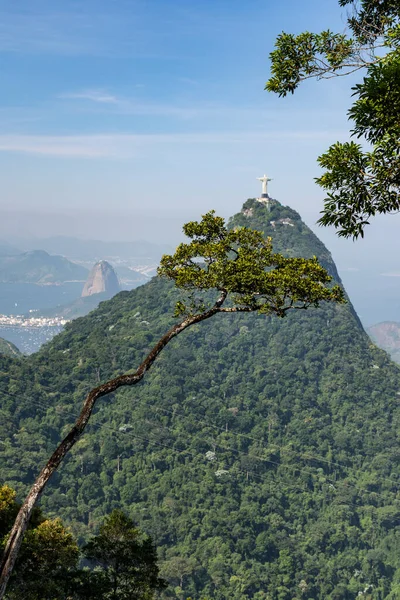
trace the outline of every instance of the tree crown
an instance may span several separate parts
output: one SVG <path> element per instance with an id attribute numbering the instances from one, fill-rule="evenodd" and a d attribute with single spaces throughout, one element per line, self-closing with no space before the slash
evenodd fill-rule
<path id="1" fill-rule="evenodd" d="M 334 33 L 328 30 L 318 34 L 307 32 L 296 35 L 283 33 L 277 37 L 275 49 L 271 54 L 271 76 L 266 85 L 267 90 L 283 96 L 293 93 L 301 82 L 312 77 L 319 79 L 345 75 L 361 69 L 366 69 L 367 75 L 353 89 L 356 99 L 348 114 L 355 126 L 350 133 L 358 138 L 362 137 L 373 147 L 367 151 L 355 142 L 335 143 L 317 160 L 325 172 L 315 181 L 328 193 L 319 223 L 323 225 L 335 225 L 340 236 L 356 238 L 363 235 L 370 217 L 378 213 L 397 212 L 400 208 L 400 85 L 400 5 L 398 0 L 339 0 L 339 6 L 352 9 L 347 18 L 349 35 Z"/>
<path id="2" fill-rule="evenodd" d="M 173 255 L 166 255 L 162 258 L 158 273 L 174 281 L 177 287 L 187 292 L 187 298 L 178 302 L 176 308 L 177 314 L 192 314 L 206 310 L 206 297 L 199 298 L 194 295 L 199 291 L 212 290 L 218 292 L 221 304 L 220 311 L 257 311 L 264 314 L 274 313 L 282 318 L 289 309 L 304 309 L 310 306 L 317 306 L 321 300 L 344 302 L 343 292 L 339 286 L 327 287 L 332 278 L 314 256 L 310 259 L 298 258 L 287 258 L 280 254 L 274 253 L 271 238 L 264 239 L 262 232 L 243 227 L 229 230 L 226 226 L 224 219 L 215 215 L 214 211 L 209 211 L 200 221 L 187 223 L 182 230 L 193 241 L 180 244 Z M 226 299 L 229 303 L 229 307 L 221 308 Z"/>

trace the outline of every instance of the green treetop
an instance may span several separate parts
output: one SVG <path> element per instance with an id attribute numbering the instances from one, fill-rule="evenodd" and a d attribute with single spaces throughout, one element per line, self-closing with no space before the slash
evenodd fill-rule
<path id="1" fill-rule="evenodd" d="M 71 572 L 77 567 L 79 551 L 76 541 L 59 519 L 48 519 L 44 517 L 40 510 L 36 509 L 32 518 L 19 555 L 7 595 L 7 600 L 18 600 L 22 598 L 26 600 L 58 600 L 64 598 L 64 590 Z M 0 543 L 3 547 L 7 541 L 7 534 L 12 525 L 20 507 L 15 499 L 15 491 L 6 485 L 2 485 L 0 489 Z"/>
<path id="2" fill-rule="evenodd" d="M 114 510 L 105 520 L 101 527 L 98 535 L 90 540 L 83 550 L 85 556 L 102 570 L 96 572 L 102 581 L 103 590 L 101 596 L 97 596 L 97 600 L 101 598 L 112 600 L 151 600 L 154 596 L 154 590 L 166 588 L 166 583 L 158 577 L 157 557 L 156 550 L 150 538 L 143 536 L 129 517 L 119 510 Z"/>
<path id="3" fill-rule="evenodd" d="M 174 280 L 176 286 L 188 292 L 189 302 L 179 301 L 176 308 L 178 314 L 201 314 L 213 305 L 220 312 L 257 311 L 263 314 L 275 314 L 282 318 L 289 309 L 305 309 L 312 305 L 317 306 L 321 300 L 343 302 L 343 292 L 339 286 L 326 287 L 332 278 L 316 259 L 288 258 L 273 252 L 271 238 L 264 239 L 262 233 L 245 227 L 238 227 L 232 230 L 227 229 L 223 218 L 214 216 L 212 211 L 203 216 L 202 222 L 190 222 L 184 226 L 184 232 L 192 241 L 188 244 L 180 243 L 174 255 L 165 255 L 162 259 L 159 274 Z M 203 297 L 198 299 L 194 294 L 204 290 L 214 290 L 219 297 L 207 305 Z"/>
<path id="4" fill-rule="evenodd" d="M 283 96 L 293 92 L 303 80 L 314 78 L 321 79 L 345 75 L 362 69 L 367 72 L 362 81 L 353 87 L 355 102 L 347 113 L 354 126 L 350 134 L 367 142 L 367 149 L 354 141 L 334 144 L 317 160 L 325 172 L 316 181 L 327 193 L 320 224 L 336 226 L 340 236 L 357 238 L 364 235 L 365 225 L 369 224 L 368 219 L 378 213 L 391 213 L 399 210 L 400 168 L 400 7 L 398 0 L 339 0 L 339 6 L 352 8 L 348 18 L 349 35 L 334 33 L 328 30 L 318 34 L 307 32 L 297 35 L 282 33 L 277 37 L 275 49 L 271 54 L 271 76 L 266 85 L 267 90 Z"/>

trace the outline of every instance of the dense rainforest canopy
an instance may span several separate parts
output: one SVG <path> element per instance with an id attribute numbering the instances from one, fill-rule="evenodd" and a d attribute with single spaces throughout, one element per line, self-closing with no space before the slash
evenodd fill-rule
<path id="1" fill-rule="evenodd" d="M 163 576 L 171 584 L 162 594 L 163 598 L 264 599 L 278 600 L 309 599 L 397 598 L 400 593 L 399 523 L 400 519 L 398 449 L 400 370 L 371 343 L 349 303 L 295 312 L 283 320 L 257 314 L 219 316 L 184 333 L 161 355 L 147 379 L 131 390 L 126 389 L 100 402 L 90 425 L 43 495 L 42 508 L 50 515 L 60 515 L 82 542 L 96 532 L 105 515 L 120 507 L 156 542 Z M 73 322 L 38 353 L 22 360 L 0 357 L 1 475 L 22 496 L 60 437 L 73 422 L 85 393 L 97 383 L 137 366 L 150 347 L 172 323 L 177 291 L 168 282 L 157 279 L 130 292 L 122 292 L 87 316 Z M 294 211 L 271 200 L 270 207 L 250 199 L 231 220 L 230 227 L 246 225 L 272 237 L 274 250 L 289 256 L 317 256 L 337 282 L 338 276 L 330 254 Z"/>

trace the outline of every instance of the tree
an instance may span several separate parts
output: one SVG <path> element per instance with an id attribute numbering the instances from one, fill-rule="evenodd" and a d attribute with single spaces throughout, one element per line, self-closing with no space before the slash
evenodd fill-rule
<path id="1" fill-rule="evenodd" d="M 157 554 L 151 539 L 143 535 L 130 519 L 121 511 L 115 510 L 105 519 L 98 536 L 94 537 L 83 549 L 83 556 L 91 562 L 92 569 L 78 567 L 80 552 L 76 541 L 72 535 L 63 525 L 59 517 L 53 520 L 45 518 L 40 510 L 36 509 L 25 536 L 7 592 L 7 599 L 12 600 L 72 600 L 146 600 L 153 598 L 153 590 L 166 587 L 166 583 L 158 577 Z M 4 484 L 0 489 L 0 543 L 4 543 L 4 539 L 19 509 L 14 490 Z"/>
<path id="2" fill-rule="evenodd" d="M 255 312 L 283 317 L 292 309 L 304 310 L 312 306 L 318 306 L 321 301 L 344 302 L 344 294 L 339 286 L 328 287 L 332 278 L 316 259 L 287 258 L 273 252 L 271 239 L 264 240 L 262 233 L 244 227 L 228 230 L 223 218 L 217 217 L 212 211 L 203 216 L 201 222 L 190 222 L 184 226 L 184 232 L 192 241 L 187 244 L 181 243 L 174 255 L 163 256 L 158 272 L 160 276 L 171 279 L 185 294 L 176 304 L 176 315 L 181 320 L 163 335 L 136 370 L 119 376 L 100 385 L 90 391 L 85 398 L 81 412 L 75 424 L 58 446 L 36 479 L 17 516 L 3 554 L 0 581 L 0 598 L 4 597 L 5 590 L 34 507 L 48 481 L 65 456 L 78 440 L 85 429 L 97 400 L 125 386 L 132 386 L 141 381 L 156 359 L 169 342 L 189 327 L 219 314 L 230 314 L 238 312 Z"/>
<path id="3" fill-rule="evenodd" d="M 11 598 L 19 599 L 20 598 L 36 600 L 53 600 L 64 597 L 63 590 L 69 579 L 71 573 L 76 567 L 79 556 L 79 550 L 76 542 L 72 535 L 63 525 L 60 519 L 46 519 L 35 528 L 28 531 L 21 549 L 17 562 L 16 577 L 13 583 Z"/>
<path id="4" fill-rule="evenodd" d="M 185 577 L 192 574 L 198 566 L 194 558 L 187 558 L 180 556 L 173 556 L 163 563 L 162 568 L 162 574 L 170 580 L 172 580 L 182 588 Z"/>
<path id="5" fill-rule="evenodd" d="M 20 551 L 7 596 L 11 600 L 22 598 L 26 600 L 54 600 L 64 598 L 64 589 L 71 574 L 75 571 L 79 556 L 79 550 L 76 542 L 72 535 L 63 525 L 59 519 L 46 519 L 38 508 L 36 509 Z M 0 541 L 4 544 L 4 537 L 9 530 L 19 509 L 19 505 L 15 500 L 15 491 L 7 486 L 1 486 L 0 491 Z"/>
<path id="6" fill-rule="evenodd" d="M 18 512 L 19 508 L 15 500 L 16 493 L 12 488 L 6 485 L 2 485 L 0 488 L 0 539 L 2 539 L 8 532 Z"/>
<path id="7" fill-rule="evenodd" d="M 97 599 L 122 600 L 150 600 L 153 596 L 153 590 L 166 587 L 166 583 L 158 577 L 157 554 L 151 538 L 143 536 L 129 517 L 119 510 L 114 510 L 105 520 L 97 536 L 91 539 L 83 549 L 84 556 L 92 561 L 94 565 L 100 567 L 101 571 L 95 571 L 95 576 L 102 580 L 103 593 Z"/>
<path id="8" fill-rule="evenodd" d="M 350 6 L 352 10 L 347 19 L 350 35 L 332 33 L 328 30 L 318 34 L 304 32 L 297 36 L 283 32 L 277 37 L 275 49 L 271 54 L 271 76 L 266 85 L 267 90 L 285 96 L 295 90 L 302 81 L 312 78 L 322 79 L 346 75 L 362 69 L 367 70 L 364 79 L 352 88 L 355 101 L 347 115 L 353 122 L 352 137 L 363 138 L 369 148 L 365 151 L 361 145 L 353 141 L 343 143 L 337 142 L 318 158 L 318 162 L 325 171 L 316 181 L 326 191 L 327 195 L 319 223 L 323 225 L 335 225 L 339 236 L 358 238 L 363 237 L 365 226 L 369 224 L 369 218 L 379 213 L 396 213 L 400 208 L 400 10 L 399 0 L 339 0 L 340 7 Z"/>

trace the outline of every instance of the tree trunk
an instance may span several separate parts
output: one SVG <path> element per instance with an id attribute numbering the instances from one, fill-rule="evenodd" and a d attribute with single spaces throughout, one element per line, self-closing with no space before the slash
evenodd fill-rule
<path id="1" fill-rule="evenodd" d="M 96 402 L 99 398 L 114 392 L 121 387 L 134 385 L 140 381 L 163 349 L 171 340 L 188 327 L 209 318 L 218 312 L 226 298 L 226 293 L 222 292 L 220 296 L 212 308 L 200 314 L 188 317 L 178 324 L 174 326 L 161 338 L 138 368 L 135 373 L 122 375 L 103 384 L 91 390 L 86 397 L 80 414 L 74 426 L 56 449 L 32 486 L 17 516 L 6 545 L 1 562 L 0 583 L 0 600 L 3 599 L 9 579 L 12 573 L 19 550 L 33 510 L 40 496 L 48 481 L 60 464 L 65 456 L 78 440 L 82 434 L 89 420 Z"/>

